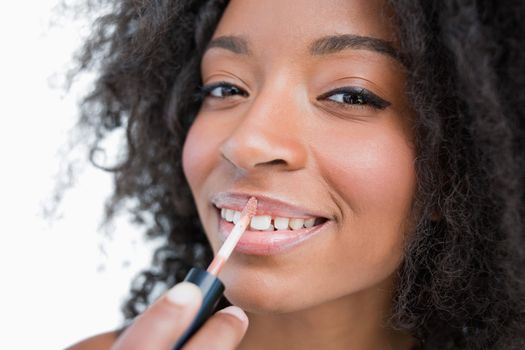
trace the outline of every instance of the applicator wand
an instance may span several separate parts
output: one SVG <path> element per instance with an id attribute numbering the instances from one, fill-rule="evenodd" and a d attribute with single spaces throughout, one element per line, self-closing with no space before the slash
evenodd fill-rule
<path id="1" fill-rule="evenodd" d="M 257 205 L 257 201 L 255 197 L 251 197 L 242 211 L 240 219 L 235 225 L 216 255 L 206 271 L 198 268 L 192 268 L 186 276 L 184 281 L 190 282 L 198 286 L 201 290 L 203 297 L 201 306 L 195 318 L 191 324 L 172 349 L 174 350 L 180 350 L 191 337 L 212 314 L 219 301 L 222 296 L 224 290 L 224 286 L 217 276 L 230 256 L 242 235 L 250 223 L 251 217 L 255 215 Z"/>

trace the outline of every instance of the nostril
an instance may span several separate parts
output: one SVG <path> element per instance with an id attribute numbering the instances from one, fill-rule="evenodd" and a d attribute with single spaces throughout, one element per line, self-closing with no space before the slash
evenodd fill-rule
<path id="1" fill-rule="evenodd" d="M 275 159 L 267 162 L 256 164 L 256 166 L 259 165 L 285 165 L 287 164 L 285 160 L 281 159 Z"/>

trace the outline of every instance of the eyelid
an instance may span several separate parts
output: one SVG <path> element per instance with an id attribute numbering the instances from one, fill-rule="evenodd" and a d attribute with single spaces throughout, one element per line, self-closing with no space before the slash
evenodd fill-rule
<path id="1" fill-rule="evenodd" d="M 205 84 L 199 87 L 199 91 L 198 94 L 201 100 L 209 95 L 209 93 L 218 87 L 225 86 L 229 87 L 233 87 L 237 89 L 241 92 L 240 96 L 244 97 L 248 97 L 249 93 L 244 89 L 233 83 L 226 81 L 216 81 L 218 82 L 214 82 L 206 84 Z"/>
<path id="2" fill-rule="evenodd" d="M 331 102 L 335 103 L 349 107 L 353 106 L 353 108 L 360 106 L 361 107 L 367 107 L 378 109 L 384 109 L 392 104 L 367 89 L 362 87 L 352 86 L 344 86 L 329 91 L 315 98 L 319 101 L 326 100 L 331 96 L 340 93 L 352 93 L 359 94 L 363 95 L 366 99 L 367 103 L 363 105 L 354 104 L 347 104 L 330 100 Z"/>

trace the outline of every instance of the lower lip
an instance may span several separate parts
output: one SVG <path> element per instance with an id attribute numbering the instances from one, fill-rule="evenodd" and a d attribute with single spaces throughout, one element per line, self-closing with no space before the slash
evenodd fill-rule
<path id="1" fill-rule="evenodd" d="M 246 230 L 241 237 L 235 248 L 235 252 L 252 255 L 273 255 L 286 252 L 296 247 L 307 240 L 326 230 L 333 221 L 329 220 L 328 221 L 310 228 L 304 228 L 296 230 L 257 231 Z M 219 214 L 219 234 L 223 241 L 228 237 L 234 226 L 234 224 L 223 219 Z"/>

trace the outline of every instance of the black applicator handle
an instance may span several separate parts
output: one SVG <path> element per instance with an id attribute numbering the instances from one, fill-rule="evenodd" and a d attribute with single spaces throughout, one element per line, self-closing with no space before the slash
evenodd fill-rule
<path id="1" fill-rule="evenodd" d="M 192 336 L 212 314 L 220 299 L 224 290 L 224 285 L 217 277 L 204 270 L 197 268 L 192 268 L 186 276 L 184 281 L 193 283 L 198 286 L 201 290 L 203 298 L 201 306 L 195 318 L 188 328 L 176 343 L 172 350 L 180 350 Z"/>

